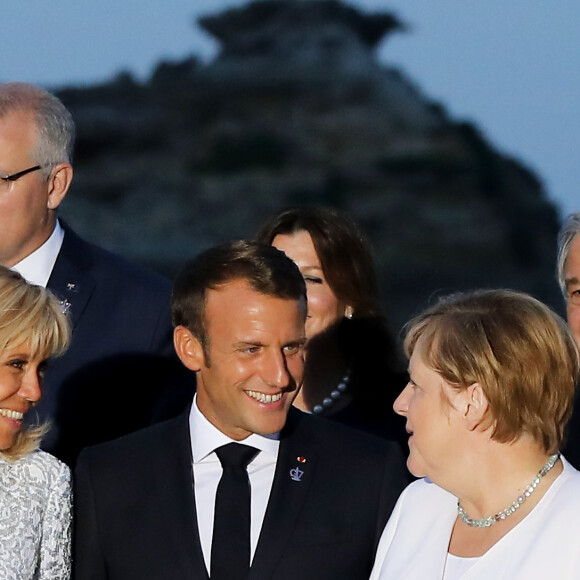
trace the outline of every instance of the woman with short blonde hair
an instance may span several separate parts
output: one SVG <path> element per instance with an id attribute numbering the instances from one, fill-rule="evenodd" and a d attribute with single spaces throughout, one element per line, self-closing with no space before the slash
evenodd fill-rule
<path id="1" fill-rule="evenodd" d="M 410 452 L 407 464 L 412 474 L 425 478 L 411 484 L 401 496 L 383 534 L 371 580 L 398 578 L 413 579 L 538 578 L 550 575 L 559 579 L 580 578 L 580 540 L 570 535 L 580 517 L 580 474 L 559 453 L 572 409 L 575 388 L 580 374 L 580 359 L 573 336 L 563 320 L 542 303 L 525 294 L 506 290 L 486 290 L 446 297 L 409 323 L 404 347 L 409 360 L 410 381 L 396 401 L 395 411 L 406 418 Z"/>
<path id="2" fill-rule="evenodd" d="M 546 453 L 552 454 L 562 447 L 566 425 L 571 416 L 579 363 L 577 349 L 565 322 L 540 302 L 529 296 L 505 290 L 486 291 L 473 294 L 470 300 L 461 295 L 452 295 L 411 322 L 404 344 L 405 353 L 410 359 L 420 338 L 426 364 L 457 390 L 479 382 L 489 404 L 486 420 L 492 430 L 492 439 L 508 443 L 515 440 L 524 432 L 531 434 Z"/>

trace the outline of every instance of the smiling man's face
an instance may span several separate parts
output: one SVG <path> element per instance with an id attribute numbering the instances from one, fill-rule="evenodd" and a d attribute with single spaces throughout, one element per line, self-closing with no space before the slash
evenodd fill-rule
<path id="1" fill-rule="evenodd" d="M 253 433 L 270 434 L 280 431 L 285 424 L 288 412 L 302 382 L 304 358 L 306 300 L 284 299 L 262 294 L 253 290 L 245 280 L 233 280 L 214 290 L 207 290 L 205 319 L 208 342 L 206 346 L 207 358 L 200 343 L 189 334 L 190 347 L 182 350 L 189 350 L 193 356 L 187 367 L 197 367 L 197 405 L 204 416 L 218 429 L 233 439 L 241 441 Z M 185 337 L 189 331 L 182 329 Z"/>

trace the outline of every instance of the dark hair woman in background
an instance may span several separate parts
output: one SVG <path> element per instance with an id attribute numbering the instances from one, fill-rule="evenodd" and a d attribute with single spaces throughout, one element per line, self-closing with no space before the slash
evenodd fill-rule
<path id="1" fill-rule="evenodd" d="M 377 280 L 372 258 L 365 240 L 357 226 L 348 216 L 333 209 L 320 207 L 289 208 L 277 214 L 265 223 L 258 234 L 259 242 L 270 244 L 283 251 L 297 264 L 306 281 L 308 297 L 308 316 L 306 324 L 306 335 L 308 339 L 304 385 L 294 404 L 305 411 L 319 414 L 362 430 L 403 442 L 406 438 L 403 423 L 392 411 L 392 403 L 406 382 L 406 375 L 400 366 L 396 342 L 389 330 L 380 302 Z"/>

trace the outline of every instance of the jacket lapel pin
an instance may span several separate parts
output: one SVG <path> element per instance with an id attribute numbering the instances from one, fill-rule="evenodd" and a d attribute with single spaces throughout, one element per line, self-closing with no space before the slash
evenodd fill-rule
<path id="1" fill-rule="evenodd" d="M 300 482 L 304 473 L 303 469 L 302 471 L 297 465 L 296 467 L 292 469 L 289 471 L 291 479 L 294 481 Z M 306 463 L 306 458 L 300 456 L 296 458 L 299 463 Z"/>
<path id="2" fill-rule="evenodd" d="M 294 481 L 300 482 L 304 473 L 299 467 L 294 467 L 296 468 L 291 469 L 289 473 L 290 473 L 291 479 Z"/>

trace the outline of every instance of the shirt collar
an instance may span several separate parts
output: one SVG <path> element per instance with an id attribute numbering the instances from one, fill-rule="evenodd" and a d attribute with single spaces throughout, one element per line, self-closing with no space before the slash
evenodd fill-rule
<path id="1" fill-rule="evenodd" d="M 197 406 L 197 393 L 192 403 L 189 419 L 190 432 L 193 460 L 194 464 L 203 460 L 218 448 L 226 444 L 234 442 L 240 443 L 251 446 L 275 457 L 277 456 L 279 444 L 279 433 L 266 436 L 257 434 L 252 434 L 242 441 L 235 441 L 223 433 L 207 420 Z"/>
<path id="2" fill-rule="evenodd" d="M 30 283 L 46 287 L 62 245 L 64 237 L 64 231 L 57 220 L 54 230 L 48 240 L 36 250 L 11 268 L 19 273 Z"/>

